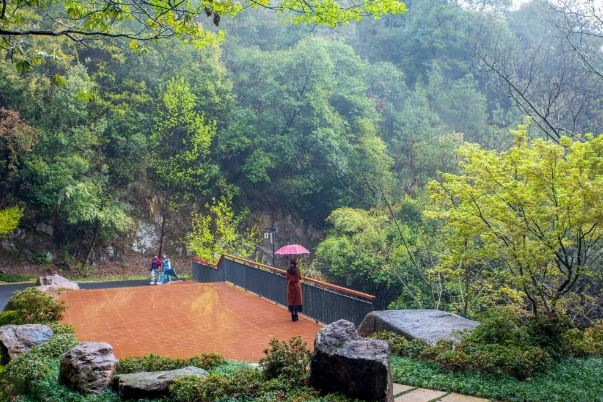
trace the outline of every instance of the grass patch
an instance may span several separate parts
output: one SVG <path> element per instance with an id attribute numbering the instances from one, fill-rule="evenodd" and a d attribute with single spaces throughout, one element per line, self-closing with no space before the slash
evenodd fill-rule
<path id="1" fill-rule="evenodd" d="M 35 282 L 35 281 L 37 277 L 33 275 L 26 275 L 6 273 L 0 273 L 0 283 L 16 283 L 31 282 Z"/>
<path id="2" fill-rule="evenodd" d="M 120 275 L 102 276 L 98 275 L 82 277 L 83 276 L 66 276 L 66 278 L 72 281 L 77 282 L 101 282 L 114 281 L 137 280 L 150 280 L 150 274 L 146 275 Z M 192 276 L 189 274 L 183 274 L 179 275 L 178 279 L 172 279 L 173 281 L 184 280 L 191 280 Z"/>
<path id="3" fill-rule="evenodd" d="M 599 358 L 575 359 L 568 359 L 561 362 L 551 364 L 544 372 L 536 373 L 529 379 L 522 381 L 508 375 L 491 375 L 472 372 L 456 372 L 443 370 L 437 364 L 416 359 L 391 355 L 391 361 L 392 369 L 395 382 L 414 386 L 453 392 L 487 398 L 515 402 L 603 402 L 603 359 Z"/>

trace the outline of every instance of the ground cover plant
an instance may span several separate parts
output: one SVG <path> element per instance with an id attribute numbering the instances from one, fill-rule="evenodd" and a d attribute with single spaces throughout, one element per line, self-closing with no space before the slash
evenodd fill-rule
<path id="1" fill-rule="evenodd" d="M 546 371 L 534 373 L 531 377 L 523 381 L 509 375 L 500 375 L 486 374 L 470 371 L 452 371 L 443 369 L 436 362 L 430 362 L 419 359 L 392 355 L 391 362 L 394 381 L 414 386 L 460 393 L 479 397 L 511 402 L 603 402 L 603 395 L 600 391 L 603 386 L 603 378 L 600 373 L 603 372 L 603 359 L 597 358 L 576 359 L 572 358 L 559 362 L 555 362 L 548 366 Z"/>
<path id="2" fill-rule="evenodd" d="M 375 333 L 373 337 L 388 341 L 392 353 L 391 362 L 395 381 L 410 385 L 454 392 L 507 401 L 530 401 L 537 402 L 560 401 L 602 401 L 603 397 L 599 391 L 603 382 L 600 375 L 603 370 L 603 322 L 597 321 L 584 330 L 573 327 L 567 318 L 560 316 L 531 316 L 523 317 L 506 310 L 491 312 L 484 317 L 481 324 L 470 332 L 464 333 L 459 342 L 441 341 L 434 345 L 429 345 L 417 339 L 410 341 L 402 336 L 387 332 Z"/>
<path id="3" fill-rule="evenodd" d="M 270 347 L 264 350 L 265 356 L 259 363 L 260 368 L 245 366 L 236 368 L 229 374 L 212 373 L 208 376 L 202 379 L 194 377 L 186 377 L 177 380 L 170 388 L 170 394 L 175 402 L 208 402 L 217 400 L 240 401 L 288 401 L 293 402 L 310 401 L 341 402 L 352 401 L 342 395 L 334 395 L 320 396 L 318 391 L 306 385 L 311 354 L 305 342 L 298 336 L 285 341 L 271 340 Z"/>

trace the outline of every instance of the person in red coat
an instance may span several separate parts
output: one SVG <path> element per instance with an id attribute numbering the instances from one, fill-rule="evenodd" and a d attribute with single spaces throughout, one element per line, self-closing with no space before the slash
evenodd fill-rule
<path id="1" fill-rule="evenodd" d="M 298 321 L 298 313 L 302 311 L 302 295 L 301 282 L 302 276 L 297 266 L 297 261 L 293 258 L 290 263 L 289 269 L 287 271 L 287 290 L 288 308 L 291 314 L 292 321 Z"/>

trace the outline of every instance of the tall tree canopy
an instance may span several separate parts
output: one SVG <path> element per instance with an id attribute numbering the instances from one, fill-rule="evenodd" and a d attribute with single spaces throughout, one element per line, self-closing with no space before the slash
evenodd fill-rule
<path id="1" fill-rule="evenodd" d="M 203 26 L 202 22 L 205 17 L 211 17 L 214 25 L 218 26 L 223 15 L 234 16 L 248 8 L 264 8 L 276 12 L 286 20 L 297 24 L 308 24 L 334 26 L 360 20 L 366 16 L 378 17 L 383 14 L 400 14 L 406 11 L 404 3 L 394 0 L 366 0 L 362 2 L 347 3 L 330 0 L 289 0 L 277 1 L 263 0 L 235 1 L 153 0 L 128 0 L 124 1 L 102 0 L 93 2 L 86 0 L 2 0 L 0 7 L 0 46 L 12 57 L 17 53 L 29 52 L 32 57 L 19 59 L 20 66 L 25 67 L 50 55 L 39 50 L 40 43 L 32 42 L 32 37 L 47 36 L 63 36 L 77 42 L 83 42 L 95 38 L 130 38 L 130 47 L 140 51 L 139 42 L 170 38 L 177 38 L 201 46 L 219 41 L 223 36 L 223 32 L 215 32 Z M 55 48 L 52 57 L 65 56 L 61 51 Z"/>
<path id="2" fill-rule="evenodd" d="M 447 248 L 442 262 L 443 266 L 453 269 L 471 266 L 500 271 L 506 287 L 527 299 L 533 313 L 559 311 L 563 310 L 563 304 L 581 284 L 586 275 L 600 265 L 601 241 L 603 234 L 603 137 L 593 138 L 592 134 L 576 141 L 563 136 L 558 144 L 543 140 L 528 141 L 526 125 L 522 125 L 515 133 L 515 144 L 508 152 L 487 151 L 476 145 L 466 145 L 460 148 L 462 174 L 443 174 L 443 183 L 433 182 L 429 185 L 434 199 L 442 208 L 437 211 L 431 211 L 430 215 L 446 220 Z"/>

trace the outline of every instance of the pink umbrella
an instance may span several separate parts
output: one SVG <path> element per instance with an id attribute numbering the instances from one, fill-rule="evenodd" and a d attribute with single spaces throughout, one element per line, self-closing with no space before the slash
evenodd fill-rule
<path id="1" fill-rule="evenodd" d="M 290 245 L 287 245 L 280 248 L 274 253 L 277 255 L 291 255 L 306 254 L 310 254 L 310 253 L 307 249 L 300 245 L 294 244 Z"/>

